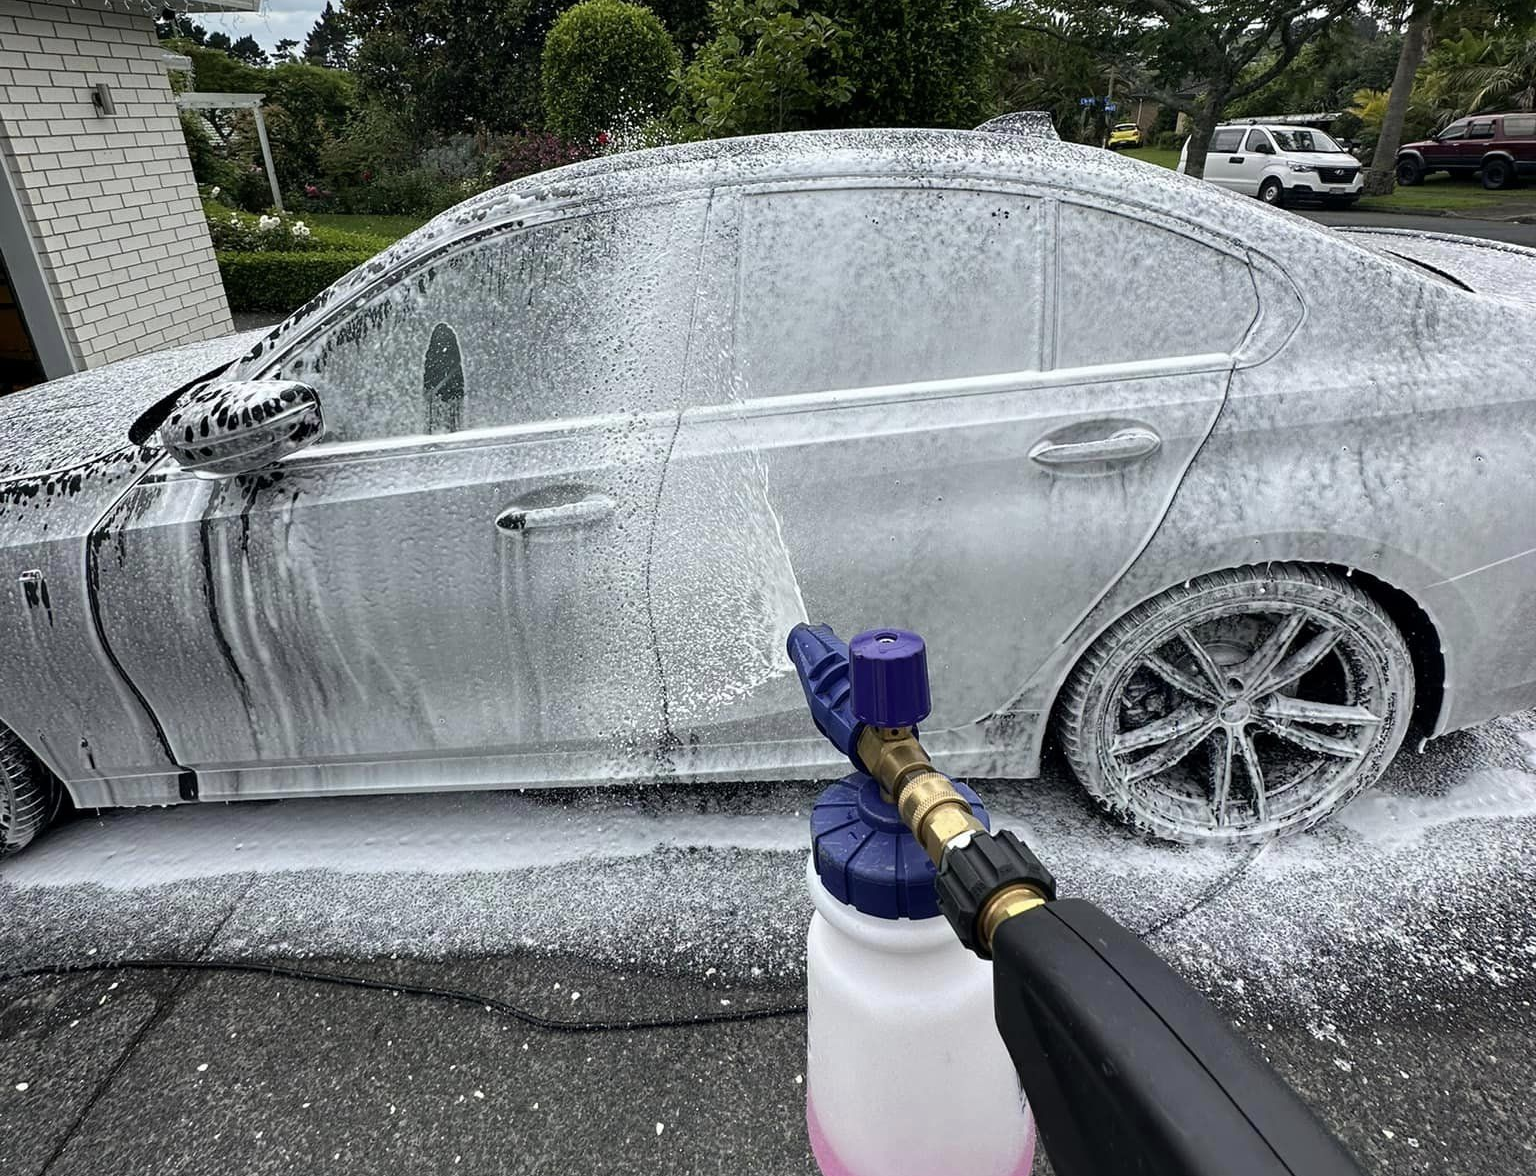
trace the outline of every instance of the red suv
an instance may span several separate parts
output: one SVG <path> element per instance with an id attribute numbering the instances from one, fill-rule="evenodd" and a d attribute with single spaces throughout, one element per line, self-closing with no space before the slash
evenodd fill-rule
<path id="1" fill-rule="evenodd" d="M 1461 119 L 1451 123 L 1430 139 L 1401 146 L 1397 156 L 1396 175 L 1398 184 L 1411 185 L 1419 183 L 1430 172 L 1445 171 L 1453 175 L 1470 175 L 1480 172 L 1484 188 L 1496 190 L 1512 186 L 1523 176 L 1536 175 L 1536 114 L 1514 112 L 1505 114 L 1483 114 Z"/>

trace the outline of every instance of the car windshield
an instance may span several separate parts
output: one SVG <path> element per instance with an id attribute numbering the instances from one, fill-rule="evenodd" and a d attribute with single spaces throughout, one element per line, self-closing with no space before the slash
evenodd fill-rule
<path id="1" fill-rule="evenodd" d="M 1310 129 L 1283 129 L 1271 128 L 1271 132 L 1281 150 L 1299 152 L 1324 153 L 1346 153 L 1344 148 L 1322 131 Z"/>

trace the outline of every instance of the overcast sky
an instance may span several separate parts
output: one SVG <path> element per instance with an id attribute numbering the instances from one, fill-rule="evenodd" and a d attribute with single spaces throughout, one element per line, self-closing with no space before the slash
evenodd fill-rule
<path id="1" fill-rule="evenodd" d="M 209 12 L 193 14 L 193 19 L 211 31 L 225 31 L 233 40 L 248 33 L 266 49 L 270 50 L 282 39 L 295 39 L 301 46 L 324 6 L 325 0 L 265 0 L 260 12 L 225 13 Z"/>

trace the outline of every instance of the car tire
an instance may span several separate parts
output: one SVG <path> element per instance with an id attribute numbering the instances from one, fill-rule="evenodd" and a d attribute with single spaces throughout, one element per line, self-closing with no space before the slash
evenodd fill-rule
<path id="1" fill-rule="evenodd" d="M 12 731 L 0 726 L 0 859 L 23 849 L 53 818 L 61 802 L 62 791 L 47 770 Z"/>
<path id="2" fill-rule="evenodd" d="M 1276 564 L 1228 570 L 1192 580 L 1136 607 L 1102 634 L 1072 670 L 1054 714 L 1054 732 L 1081 786 L 1105 809 L 1157 837 L 1185 843 L 1249 844 L 1310 828 L 1377 779 L 1404 739 L 1414 703 L 1412 660 L 1401 633 L 1378 604 L 1346 578 L 1305 565 Z"/>
<path id="3" fill-rule="evenodd" d="M 1275 207 L 1283 207 L 1285 203 L 1285 194 L 1283 184 L 1277 179 L 1270 177 L 1263 181 L 1258 191 L 1258 198 L 1263 202 Z"/>
<path id="4" fill-rule="evenodd" d="M 1481 170 L 1482 185 L 1485 189 L 1497 191 L 1513 186 L 1514 171 L 1507 160 L 1498 157 L 1485 161 Z"/>
<path id="5" fill-rule="evenodd" d="M 1422 183 L 1425 174 L 1422 164 L 1417 160 L 1411 157 L 1404 157 L 1397 161 L 1395 173 L 1396 183 L 1403 186 L 1414 186 Z"/>

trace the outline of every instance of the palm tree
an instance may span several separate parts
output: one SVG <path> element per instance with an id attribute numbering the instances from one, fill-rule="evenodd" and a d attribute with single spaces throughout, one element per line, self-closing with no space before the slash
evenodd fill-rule
<path id="1" fill-rule="evenodd" d="M 1449 89 L 1464 99 L 1463 110 L 1477 111 L 1492 107 L 1513 107 L 1523 111 L 1536 110 L 1536 36 L 1527 35 L 1519 39 L 1502 40 L 1494 43 L 1483 60 L 1449 65 L 1443 69 L 1443 77 Z"/>

